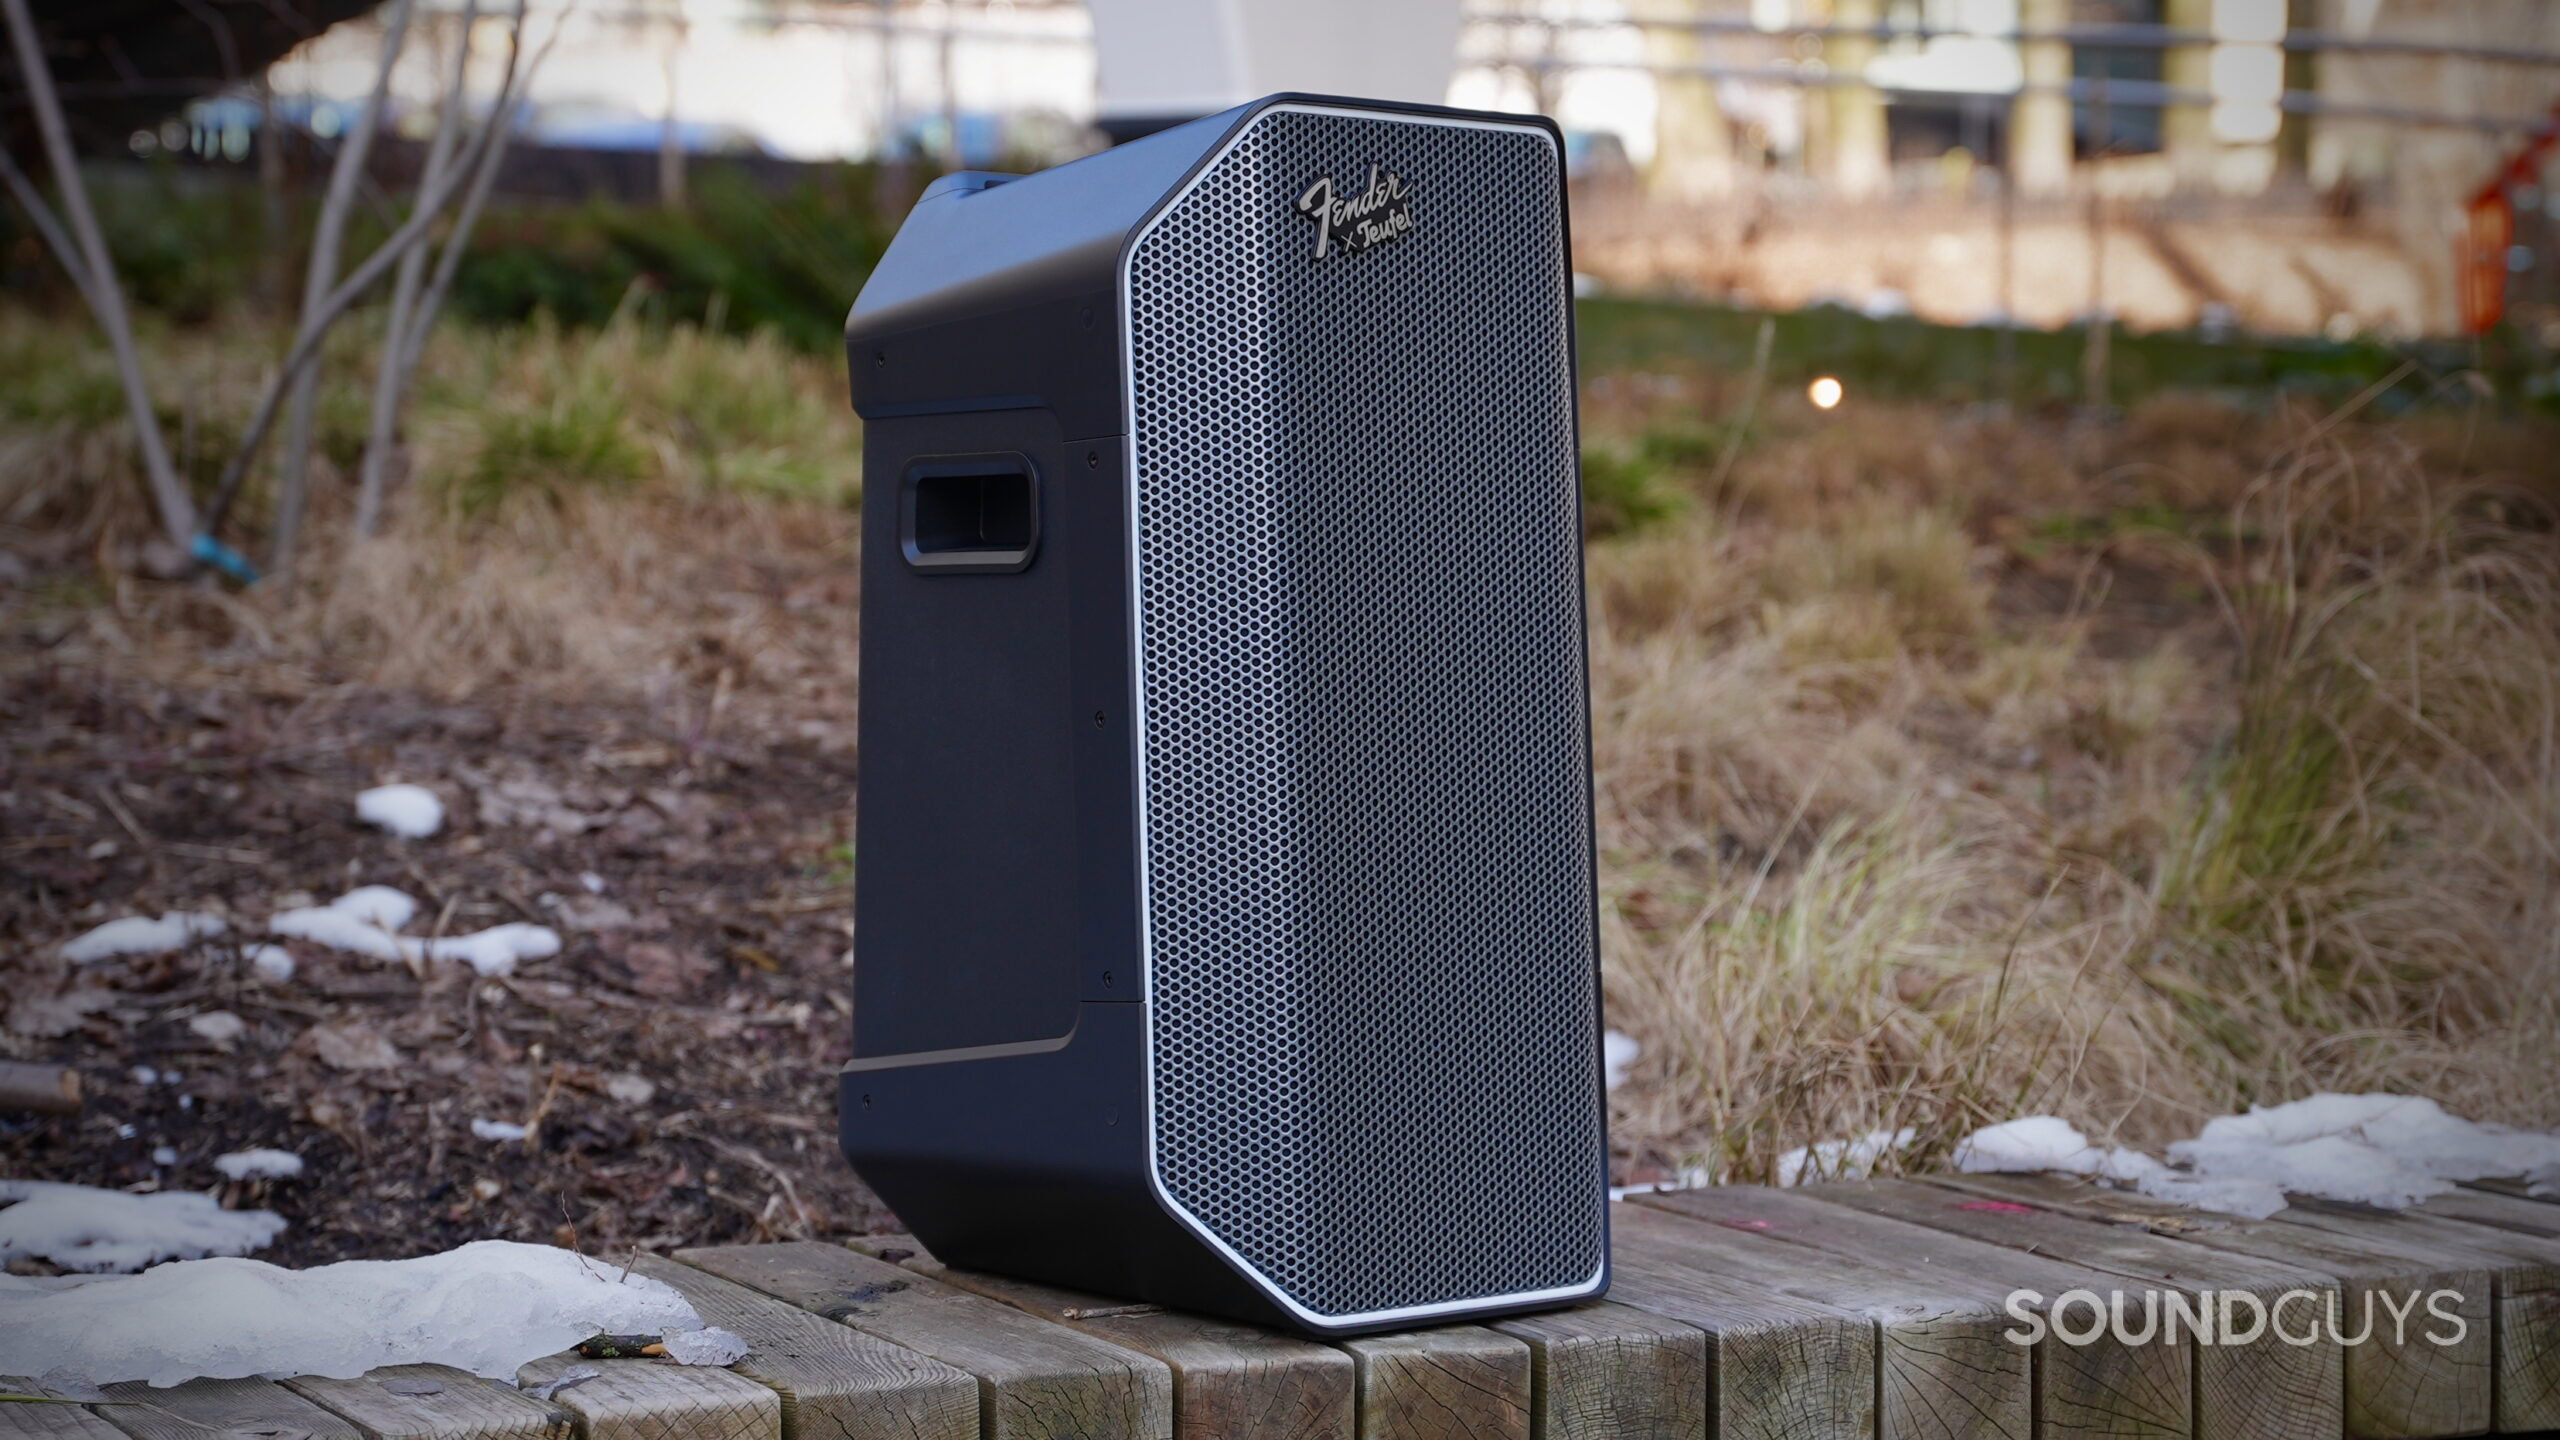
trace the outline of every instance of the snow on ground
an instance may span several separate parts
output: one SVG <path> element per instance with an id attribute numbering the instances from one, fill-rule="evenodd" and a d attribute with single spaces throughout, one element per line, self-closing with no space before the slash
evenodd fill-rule
<path id="1" fill-rule="evenodd" d="M 88 964 L 114 956 L 159 954 L 183 948 L 194 940 L 223 933 L 227 926 L 223 918 L 206 912 L 164 912 L 157 920 L 138 916 L 121 918 L 100 925 L 65 944 L 59 950 L 63 958 L 75 964 Z"/>
<path id="2" fill-rule="evenodd" d="M 270 918 L 269 929 L 276 934 L 307 940 L 375 959 L 404 961 L 447 960 L 463 962 L 484 977 L 511 974 L 518 962 L 556 955 L 562 946 L 557 932 L 544 926 L 512 921 L 467 935 L 419 939 L 397 934 L 416 917 L 416 901 L 394 888 L 376 885 L 358 888 L 323 906 L 284 910 Z"/>
<path id="3" fill-rule="evenodd" d="M 2056 1117 L 2038 1115 L 1983 1128 L 1958 1144 L 1952 1158 L 1958 1170 L 1970 1173 L 2069 1173 L 2108 1181 L 2155 1198 L 2204 1210 L 2262 1218 L 2285 1208 L 2283 1188 L 2259 1177 L 2201 1177 L 2172 1170 L 2151 1156 L 2122 1147 L 2100 1151 L 2079 1130 Z"/>
<path id="4" fill-rule="evenodd" d="M 161 1261 L 238 1255 L 264 1247 L 286 1228 L 287 1221 L 269 1211 L 224 1211 L 209 1194 L 174 1190 L 143 1195 L 42 1181 L 0 1180 L 0 1202 L 15 1202 L 0 1210 L 0 1265 L 25 1256 L 80 1272 L 130 1271 Z M 45 1367 L 22 1371 L 0 1360 L 0 1373 L 41 1374 Z"/>
<path id="5" fill-rule="evenodd" d="M 392 784 L 366 790 L 355 796 L 355 810 L 360 820 L 406 838 L 423 838 L 435 834 L 444 823 L 444 805 L 433 792 L 415 784 Z"/>
<path id="6" fill-rule="evenodd" d="M 1832 1140 L 1784 1152 L 1777 1161 L 1776 1184 L 1782 1188 L 1816 1181 L 1865 1179 L 1885 1155 L 1905 1148 L 1916 1138 L 1916 1129 L 1906 1127 L 1895 1131 L 1875 1130 L 1853 1140 Z"/>
<path id="7" fill-rule="evenodd" d="M 366 893 L 361 889 L 325 906 L 283 910 L 270 917 L 269 930 L 276 935 L 311 940 L 329 947 L 382 960 L 401 960 L 403 955 L 395 927 L 385 927 L 365 908 L 347 903 Z M 364 887 L 370 891 L 388 887 Z"/>
<path id="8" fill-rule="evenodd" d="M 251 969 L 260 979 L 270 983 L 280 984 L 290 981 L 296 972 L 296 964 L 290 952 L 280 945 L 263 944 L 253 948 L 248 956 Z"/>
<path id="9" fill-rule="evenodd" d="M 2349 1095 L 2322 1092 L 2298 1101 L 2210 1121 L 2196 1138 L 2170 1145 L 2169 1154 L 2204 1175 L 2261 1178 L 2305 1194 L 2388 1207 L 2410 1205 L 2465 1180 L 2530 1174 L 2545 1166 L 2560 1166 L 2560 1135 L 2479 1124 L 2453 1116 L 2432 1100 L 2379 1094 Z"/>
<path id="10" fill-rule="evenodd" d="M 230 1180 L 293 1178 L 300 1175 L 304 1167 L 303 1159 L 291 1152 L 268 1148 L 258 1148 L 223 1154 L 213 1161 L 215 1169 Z"/>
<path id="11" fill-rule="evenodd" d="M 502 1142 L 522 1141 L 529 1134 L 526 1126 L 512 1122 L 494 1121 L 483 1118 L 476 1118 L 471 1121 L 470 1128 L 475 1137 L 485 1141 Z"/>
<path id="12" fill-rule="evenodd" d="M 2072 1126 L 2053 1116 L 2030 1117 L 1984 1128 L 1957 1145 L 1956 1168 L 1971 1172 L 2059 1172 L 2091 1176 L 2191 1207 L 2261 1218 L 2285 1209 L 2287 1193 L 2392 1208 L 2414 1204 L 2468 1179 L 2537 1175 L 2545 1166 L 2560 1174 L 2560 1135 L 2479 1124 L 2451 1115 L 2430 1099 L 2379 1094 L 2323 1094 L 2210 1121 L 2198 1136 L 2167 1147 L 2176 1169 L 2140 1152 L 2122 1148 L 2100 1151 Z"/>
<path id="13" fill-rule="evenodd" d="M 726 1366 L 744 1359 L 750 1352 L 749 1344 L 732 1332 L 717 1327 L 696 1330 L 668 1332 L 663 1338 L 668 1355 L 680 1364 L 691 1366 Z"/>
<path id="14" fill-rule="evenodd" d="M 1628 1068 L 1640 1054 L 1640 1044 L 1630 1036 L 1614 1030 L 1604 1031 L 1603 1042 L 1605 1085 L 1608 1090 L 1614 1091 L 1624 1082 Z"/>
<path id="15" fill-rule="evenodd" d="M 246 1259 L 199 1259 L 65 1289 L 0 1275 L 0 1373 L 40 1376 L 57 1370 L 99 1385 L 136 1379 L 166 1386 L 199 1377 L 316 1375 L 348 1379 L 385 1365 L 435 1362 L 506 1380 L 525 1362 L 563 1350 L 598 1333 L 670 1333 L 702 1330 L 702 1319 L 676 1291 L 661 1282 L 553 1246 L 491 1240 L 436 1255 L 397 1261 L 349 1261 L 296 1271 Z"/>
<path id="16" fill-rule="evenodd" d="M 510 975 L 520 960 L 546 958 L 558 953 L 562 945 L 556 930 L 523 922 L 510 922 L 468 935 L 426 941 L 422 951 L 427 959 L 462 961 L 483 976 Z"/>

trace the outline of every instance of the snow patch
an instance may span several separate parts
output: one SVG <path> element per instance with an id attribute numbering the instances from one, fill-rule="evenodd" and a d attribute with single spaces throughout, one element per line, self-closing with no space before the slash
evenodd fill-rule
<path id="1" fill-rule="evenodd" d="M 415 784 L 392 784 L 362 791 L 355 798 L 355 811 L 360 820 L 405 838 L 424 838 L 437 832 L 444 822 L 444 805 L 433 792 Z"/>
<path id="2" fill-rule="evenodd" d="M 418 963 L 429 959 L 465 962 L 481 976 L 511 975 L 519 962 L 556 955 L 562 946 L 558 933 L 548 927 L 519 922 L 506 923 L 467 935 L 420 940 L 398 934 L 416 915 L 416 902 L 392 887 L 366 885 L 326 905 L 285 910 L 272 917 L 268 926 L 273 933 L 313 941 L 339 950 L 378 959 Z"/>
<path id="3" fill-rule="evenodd" d="M 673 1288 L 552 1246 L 492 1240 L 476 1242 L 442 1254 L 397 1261 L 348 1261 L 296 1271 L 245 1259 L 194 1260 L 67 1289 L 0 1287 L 0 1373 L 42 1374 L 59 1368 L 98 1385 L 138 1379 L 163 1387 L 195 1378 L 313 1375 L 349 1379 L 390 1364 L 444 1364 L 490 1378 L 512 1379 L 519 1366 L 595 1335 L 700 1331 L 702 1319 Z"/>
<path id="4" fill-rule="evenodd" d="M 1831 1140 L 1787 1151 L 1778 1158 L 1775 1183 L 1784 1188 L 1814 1181 L 1866 1179 L 1884 1156 L 1907 1147 L 1916 1137 L 1916 1129 L 1906 1127 L 1895 1131 L 1875 1130 L 1854 1139 Z"/>
<path id="5" fill-rule="evenodd" d="M 691 1366 L 727 1366 L 744 1359 L 750 1352 L 749 1344 L 732 1332 L 718 1328 L 705 1328 L 696 1330 L 667 1332 L 661 1337 L 667 1354 L 679 1364 Z"/>
<path id="6" fill-rule="evenodd" d="M 523 1141 L 528 1133 L 527 1127 L 521 1124 L 476 1118 L 471 1123 L 470 1128 L 474 1136 L 484 1141 L 503 1142 Z"/>
<path id="7" fill-rule="evenodd" d="M 2212 1120 L 2195 1139 L 2173 1143 L 2168 1153 L 2203 1176 L 2261 1179 L 2298 1193 L 2389 1208 L 2401 1208 L 2450 1189 L 2454 1182 L 2500 1176 L 2529 1175 L 2546 1166 L 2560 1166 L 2560 1135 L 2474 1123 L 2452 1115 L 2431 1099 L 2388 1095 L 2320 1093 L 2297 1101 Z"/>
<path id="8" fill-rule="evenodd" d="M 557 954 L 562 946 L 557 932 L 547 927 L 512 921 L 470 935 L 427 941 L 422 950 L 427 959 L 462 961 L 483 977 L 511 975 L 518 961 L 545 958 Z"/>
<path id="9" fill-rule="evenodd" d="M 301 1175 L 304 1167 L 303 1159 L 291 1152 L 269 1148 L 255 1148 L 223 1154 L 212 1162 L 218 1172 L 233 1181 L 290 1178 Z"/>
<path id="10" fill-rule="evenodd" d="M 389 931 L 403 930 L 415 917 L 418 906 L 413 897 L 395 888 L 382 885 L 365 885 L 350 891 L 329 904 L 330 909 Z"/>
<path id="11" fill-rule="evenodd" d="M 269 983 L 280 984 L 290 981 L 296 972 L 296 963 L 290 952 L 282 946 L 271 944 L 262 944 L 251 950 L 248 958 L 252 970 L 260 979 Z"/>
<path id="12" fill-rule="evenodd" d="M 235 1013 L 225 1010 L 216 1010 L 195 1015 L 188 1020 L 188 1028 L 193 1034 L 216 1044 L 226 1044 L 239 1038 L 246 1032 L 246 1023 Z"/>
<path id="13" fill-rule="evenodd" d="M 2231 1176 L 2202 1177 L 2174 1171 L 2149 1155 L 2123 1147 L 2102 1150 L 2091 1144 L 2081 1132 L 2056 1116 L 2033 1116 L 1985 1127 L 1958 1143 L 1953 1158 L 1957 1170 L 1968 1173 L 2068 1173 L 2111 1182 L 2154 1198 L 2199 1209 L 2262 1219 L 2286 1207 L 2282 1187 L 2258 1178 Z"/>
<path id="14" fill-rule="evenodd" d="M 1625 1082 L 1627 1069 L 1642 1052 L 1639 1043 L 1631 1037 L 1615 1030 L 1606 1030 L 1603 1037 L 1603 1051 L 1606 1089 L 1613 1091 Z"/>
<path id="15" fill-rule="evenodd" d="M 311 940 L 332 948 L 384 960 L 401 960 L 404 954 L 395 932 L 414 912 L 414 900 L 388 887 L 369 886 L 354 890 L 325 906 L 281 910 L 270 918 L 269 929 L 272 934 Z M 380 917 L 398 915 L 400 924 L 385 926 Z M 397 895 L 406 908 L 385 898 Z"/>
<path id="16" fill-rule="evenodd" d="M 107 922 L 60 946 L 61 957 L 74 964 L 85 964 L 120 955 L 156 955 L 184 948 L 195 940 L 223 933 L 228 926 L 221 917 L 207 912 L 165 912 L 155 920 L 135 915 Z"/>
<path id="17" fill-rule="evenodd" d="M 2259 1219 L 2285 1209 L 2287 1193 L 2386 1208 L 2403 1208 L 2449 1190 L 2456 1182 L 2493 1177 L 2560 1175 L 2560 1135 L 2466 1121 L 2421 1096 L 2324 1093 L 2209 1121 L 2197 1136 L 2167 1147 L 2176 1168 L 2123 1147 L 2102 1152 L 2067 1122 L 2052 1116 L 2029 1117 L 1984 1128 L 1957 1145 L 1956 1168 L 1970 1172 L 2064 1172 L 2102 1179 L 2162 1200 Z"/>
<path id="18" fill-rule="evenodd" d="M 0 1264 L 26 1256 L 79 1272 L 131 1271 L 164 1260 L 237 1255 L 264 1247 L 286 1228 L 287 1221 L 269 1211 L 227 1211 L 206 1193 L 172 1191 L 141 1195 L 54 1182 L 0 1180 L 0 1202 L 15 1202 L 0 1210 Z M 0 1373 L 38 1374 L 54 1365 L 21 1366 L 0 1353 Z M 7 1316 L 7 1292 L 0 1292 L 0 1320 Z"/>

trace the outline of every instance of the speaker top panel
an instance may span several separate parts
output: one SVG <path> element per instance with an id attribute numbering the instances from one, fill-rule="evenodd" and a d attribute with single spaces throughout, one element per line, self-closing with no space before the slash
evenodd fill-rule
<path id="1" fill-rule="evenodd" d="M 1605 1281 L 1605 1174 L 1575 417 L 1561 154 L 1544 124 L 1291 101 L 1266 107 L 1235 131 L 1128 246 L 1124 263 L 1151 1147 L 1160 1200 L 1291 1312 L 1318 1329 L 1401 1322 L 1594 1294 Z"/>

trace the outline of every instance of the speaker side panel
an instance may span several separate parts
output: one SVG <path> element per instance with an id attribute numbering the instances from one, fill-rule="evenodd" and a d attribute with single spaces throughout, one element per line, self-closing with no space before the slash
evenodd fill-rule
<path id="1" fill-rule="evenodd" d="M 1065 495 L 1070 466 L 1051 411 L 1022 409 L 875 420 L 866 427 L 856 871 L 855 1054 L 869 1056 L 1053 1039 L 1074 1026 L 1079 992 L 1075 932 L 1058 921 L 1077 906 L 1073 691 L 1068 623 L 1073 530 Z M 915 518 L 914 474 L 966 457 L 1021 456 L 1032 472 L 1038 544 L 1024 567 L 1000 573 L 947 573 L 918 567 L 903 548 Z"/>
<path id="2" fill-rule="evenodd" d="M 1290 103 L 1258 115 L 1133 244 L 1127 262 L 1140 797 L 1152 1176 L 1168 1207 L 1313 1329 L 1346 1329 L 1586 1296 L 1605 1284 L 1605 1172 L 1569 284 L 1557 145 L 1535 127 Z M 1300 205 L 1329 181 L 1332 198 L 1360 197 L 1326 232 Z"/>

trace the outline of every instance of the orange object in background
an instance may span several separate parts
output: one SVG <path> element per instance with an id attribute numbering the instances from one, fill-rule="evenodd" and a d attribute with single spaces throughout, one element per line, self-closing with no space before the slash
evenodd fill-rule
<path id="1" fill-rule="evenodd" d="M 2497 185 L 2473 197 L 2466 207 L 2466 223 L 2456 270 L 2462 322 L 2466 334 L 2485 335 L 2504 317 L 2508 251 L 2514 242 L 2514 215 L 2503 178 Z"/>
<path id="2" fill-rule="evenodd" d="M 2466 204 L 2466 223 L 2457 259 L 2457 281 L 2462 321 L 2466 333 L 2477 336 L 2492 330 L 2504 316 L 2508 255 L 2514 243 L 2515 223 L 2509 192 L 2514 185 L 2534 182 L 2542 158 L 2560 138 L 2560 105 L 2554 105 L 2552 117 Z"/>

